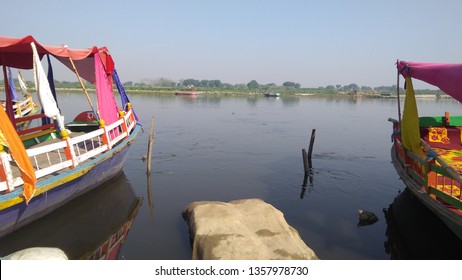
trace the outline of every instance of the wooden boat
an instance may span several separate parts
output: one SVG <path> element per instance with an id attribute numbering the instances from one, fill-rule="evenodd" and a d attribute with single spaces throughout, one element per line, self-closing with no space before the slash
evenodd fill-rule
<path id="1" fill-rule="evenodd" d="M 24 117 L 33 115 L 38 114 L 40 110 L 39 106 L 35 103 L 32 97 L 29 93 L 25 84 L 22 77 L 21 72 L 18 72 L 18 79 L 21 90 L 24 98 L 20 99 L 17 93 L 15 85 L 13 79 L 11 70 L 8 66 L 6 73 L 6 76 L 8 79 L 10 98 L 5 100 L 0 101 L 4 110 L 8 107 L 12 107 L 13 113 L 16 120 L 16 127 L 20 130 L 25 129 L 30 125 L 30 120 L 22 121 L 20 120 Z M 12 104 L 8 104 L 9 101 Z"/>
<path id="2" fill-rule="evenodd" d="M 30 116 L 40 113 L 40 109 L 38 105 L 33 100 L 32 96 L 28 95 L 23 99 L 19 101 L 15 102 L 14 102 L 12 107 L 14 112 L 14 116 L 16 119 L 16 125 L 17 129 L 21 130 L 22 129 L 27 129 L 30 123 L 30 120 L 22 121 L 21 121 L 23 117 Z M 4 110 L 6 110 L 6 103 L 5 101 L 1 101 Z"/>
<path id="3" fill-rule="evenodd" d="M 280 93 L 273 92 L 270 92 L 263 94 L 267 97 L 279 97 L 280 95 Z"/>
<path id="4" fill-rule="evenodd" d="M 56 211 L 0 239 L 0 256 L 5 256 L 25 248 L 40 247 L 58 248 L 64 251 L 69 259 L 119 259 L 120 250 L 131 228 L 139 209 L 143 202 L 142 197 L 137 197 L 129 181 L 122 171 L 121 175 L 103 184 L 98 188 L 71 201 Z"/>
<path id="5" fill-rule="evenodd" d="M 57 47 L 39 44 L 31 35 L 23 38 L 0 37 L 0 64 L 6 77 L 6 67 L 21 69 L 34 69 L 37 92 L 44 113 L 24 117 L 20 120 L 14 118 L 13 109 L 7 106 L 6 111 L 0 110 L 0 204 L 0 238 L 56 210 L 75 198 L 97 187 L 120 174 L 131 144 L 136 138 L 141 126 L 117 75 L 111 55 L 106 47 L 94 47 L 87 49 L 71 49 L 65 46 Z M 46 55 L 50 67 L 52 57 L 74 71 L 82 86 L 84 92 L 82 104 L 87 102 L 100 126 L 89 125 L 92 129 L 78 132 L 73 130 L 73 126 L 65 127 L 61 113 L 53 94 L 53 78 L 49 70 L 48 81 L 40 61 Z M 97 109 L 96 111 L 81 79 L 94 83 L 96 88 Z M 15 123 L 28 120 L 43 119 L 40 125 L 21 130 L 16 129 Z M 122 101 L 121 110 L 115 100 L 112 85 L 113 81 L 117 85 Z M 7 104 L 12 104 L 8 101 L 9 95 L 8 79 L 4 78 Z"/>
<path id="6" fill-rule="evenodd" d="M 189 95 L 187 96 L 193 95 L 197 95 L 200 93 L 196 90 L 198 89 L 192 88 L 188 88 L 187 90 L 181 91 L 177 91 L 176 90 L 175 95 Z"/>
<path id="7" fill-rule="evenodd" d="M 398 120 L 389 118 L 393 125 L 391 157 L 394 166 L 403 181 L 411 193 L 442 220 L 458 237 L 462 240 L 462 194 L 461 190 L 462 182 L 462 144 L 461 140 L 462 130 L 462 116 L 451 116 L 446 112 L 443 116 L 419 117 L 412 83 L 412 79 L 417 79 L 431 84 L 438 87 L 446 93 L 462 103 L 462 64 L 446 64 L 424 63 L 397 61 L 398 73 L 406 78 L 406 95 L 402 119 L 400 106 L 398 106 Z"/>

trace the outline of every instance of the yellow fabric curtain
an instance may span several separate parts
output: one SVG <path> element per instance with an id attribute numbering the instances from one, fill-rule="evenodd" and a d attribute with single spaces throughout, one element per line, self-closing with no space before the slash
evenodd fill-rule
<path id="1" fill-rule="evenodd" d="M 403 117 L 401 123 L 401 137 L 404 147 L 422 157 L 424 157 L 420 142 L 420 133 L 417 106 L 411 77 L 407 76 L 406 79 L 406 93 L 403 113 Z"/>
<path id="2" fill-rule="evenodd" d="M 23 191 L 23 195 L 26 201 L 27 205 L 33 196 L 35 192 L 36 178 L 34 169 L 27 154 L 24 146 L 14 127 L 13 126 L 4 110 L 0 108 L 0 143 L 3 145 L 8 147 L 11 155 L 17 164 L 20 170 L 21 175 L 24 182 Z"/>

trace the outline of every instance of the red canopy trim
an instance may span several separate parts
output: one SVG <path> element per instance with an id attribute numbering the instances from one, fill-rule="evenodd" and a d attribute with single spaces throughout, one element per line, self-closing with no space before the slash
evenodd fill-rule
<path id="1" fill-rule="evenodd" d="M 108 74 L 112 74 L 114 67 L 114 63 L 108 49 L 105 47 L 99 48 L 95 46 L 87 49 L 71 49 L 65 46 L 50 46 L 41 44 L 33 37 L 31 35 L 21 38 L 16 38 L 0 36 L 0 65 L 10 66 L 11 67 L 21 69 L 32 69 L 33 67 L 32 49 L 30 45 L 31 41 L 35 43 L 40 59 L 46 54 L 50 54 L 63 63 L 69 68 L 72 69 L 69 59 L 72 59 L 75 63 L 80 75 L 85 79 L 91 82 L 94 82 L 94 54 L 99 53 Z"/>
<path id="2" fill-rule="evenodd" d="M 397 67 L 401 74 L 405 77 L 409 76 L 416 79 L 426 82 L 439 88 L 444 92 L 462 103 L 462 63 L 456 63 L 449 64 L 445 63 L 431 63 L 415 62 L 397 61 Z"/>

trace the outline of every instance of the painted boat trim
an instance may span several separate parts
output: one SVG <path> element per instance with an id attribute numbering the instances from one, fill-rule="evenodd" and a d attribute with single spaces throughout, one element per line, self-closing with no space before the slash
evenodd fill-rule
<path id="1" fill-rule="evenodd" d="M 442 204 L 431 197 L 426 193 L 426 191 L 413 180 L 409 176 L 405 171 L 399 161 L 395 149 L 393 145 L 391 152 L 392 162 L 400 177 L 404 183 L 414 196 L 443 221 L 458 237 L 458 238 L 462 240 L 462 217 L 456 213 L 450 210 Z"/>
<path id="2" fill-rule="evenodd" d="M 19 188 L 8 194 L 3 195 L 2 200 L 5 200 L 0 205 L 3 209 L 0 212 L 0 237 L 4 236 L 52 212 L 75 198 L 80 196 L 98 187 L 108 180 L 117 176 L 121 172 L 131 144 L 135 140 L 138 133 L 141 129 L 141 124 L 136 124 L 130 136 L 110 150 L 94 159 L 84 162 L 73 170 L 67 171 L 52 178 L 43 179 L 37 186 L 37 193 L 28 204 L 30 205 L 25 205 L 23 197 L 20 197 L 22 188 Z M 97 181 L 93 182 L 87 180 L 92 179 L 86 174 L 102 174 L 106 169 L 111 171 L 104 176 L 99 176 Z M 117 164 L 112 164 L 114 160 Z M 28 207 L 32 210 L 27 211 Z"/>

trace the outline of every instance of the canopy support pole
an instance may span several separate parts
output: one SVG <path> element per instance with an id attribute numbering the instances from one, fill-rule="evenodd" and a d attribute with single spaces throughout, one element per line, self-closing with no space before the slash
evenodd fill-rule
<path id="1" fill-rule="evenodd" d="M 92 102 L 86 89 L 85 85 L 84 85 L 82 80 L 80 76 L 74 63 L 72 58 L 70 56 L 69 58 L 70 62 L 77 77 L 84 92 L 91 108 L 97 119 L 98 121 L 100 118 L 98 113 L 94 108 Z"/>
<path id="2" fill-rule="evenodd" d="M 399 84 L 400 78 L 399 80 L 400 72 L 398 68 L 397 73 L 397 90 L 398 106 L 398 121 L 400 125 L 401 123 L 401 114 L 400 97 L 400 88 Z"/>
<path id="3" fill-rule="evenodd" d="M 2 63 L 4 65 L 2 65 L 4 76 L 4 85 L 6 98 L 5 99 L 5 106 L 7 114 L 10 119 L 10 120 L 14 127 L 16 127 L 16 122 L 15 113 L 13 108 L 13 104 L 11 98 L 11 90 L 7 73 L 7 69 L 5 63 Z M 2 57 L 2 62 L 4 61 L 3 56 Z"/>

